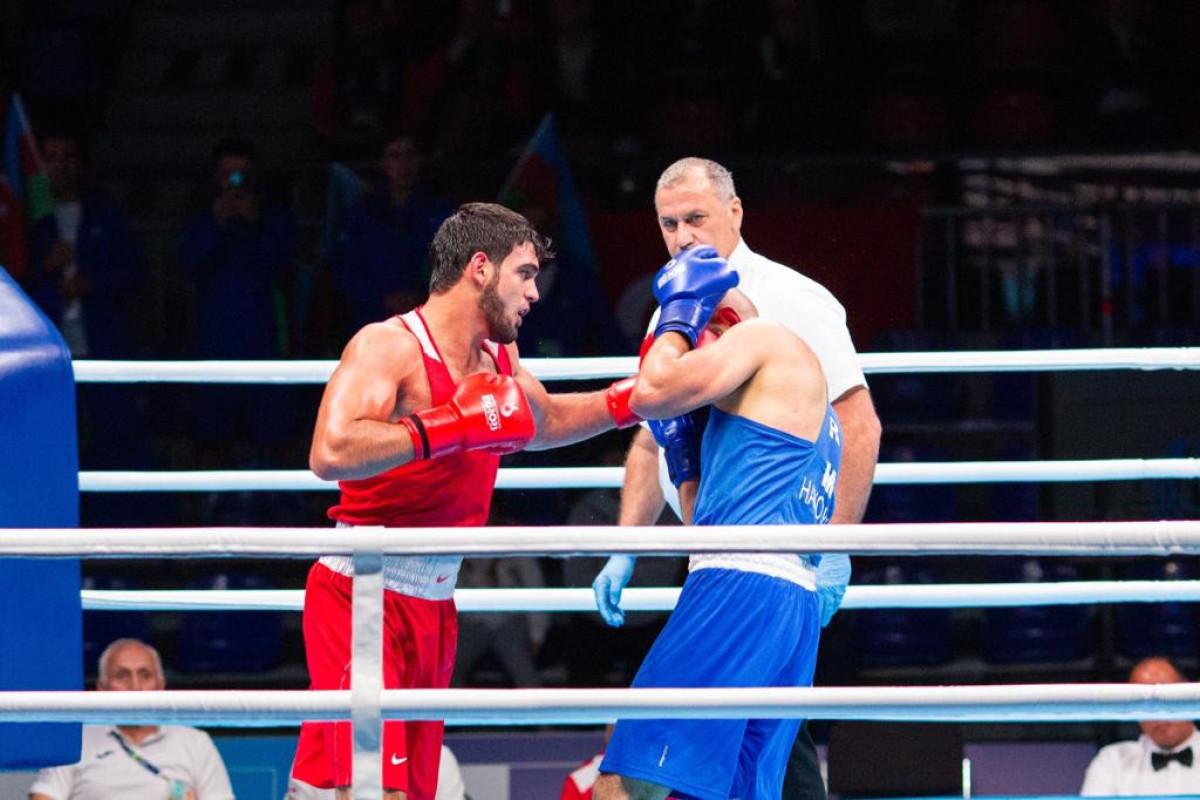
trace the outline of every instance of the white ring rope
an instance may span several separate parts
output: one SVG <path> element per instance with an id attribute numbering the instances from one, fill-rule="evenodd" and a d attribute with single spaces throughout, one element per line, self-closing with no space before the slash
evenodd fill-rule
<path id="1" fill-rule="evenodd" d="M 1200 602 L 1200 580 L 1172 581 L 1093 581 L 1048 583 L 849 586 L 840 609 L 844 610 L 898 608 L 982 608 L 1146 602 Z M 84 611 L 302 611 L 304 591 L 300 589 L 248 590 L 85 590 L 80 591 Z M 461 589 L 455 591 L 455 604 L 459 613 L 492 612 L 595 612 L 595 600 L 591 588 Z M 627 611 L 673 611 L 681 590 L 677 587 L 633 588 L 624 589 L 620 605 Z"/>
<path id="2" fill-rule="evenodd" d="M 874 485 L 1121 481 L 1200 478 L 1200 458 L 1169 458 L 1165 459 L 1113 459 L 1040 461 L 885 463 L 876 466 Z M 208 471 L 84 471 L 79 474 L 80 492 L 180 491 L 338 491 L 337 482 L 323 481 L 307 470 L 212 470 Z M 496 489 L 619 488 L 624 480 L 624 467 L 580 467 L 502 468 L 498 474 Z"/>
<path id="3" fill-rule="evenodd" d="M 386 529 L 382 528 L 280 528 L 0 529 L 0 555 L 55 557 L 119 557 L 153 555 L 176 557 L 264 556 L 300 558 L 360 551 L 420 555 L 604 555 L 612 553 L 671 555 L 710 552 L 886 553 L 896 555 L 971 554 L 1020 555 L 1167 555 L 1200 553 L 1200 520 L 1168 520 L 1123 522 L 1056 522 L 916 523 L 855 525 L 705 526 L 571 526 Z"/>
<path id="4" fill-rule="evenodd" d="M 866 373 L 914 373 L 1097 370 L 1123 370 L 1200 369 L 1200 348 L 1100 348 L 1071 350 L 965 351 L 859 354 L 860 364 Z M 337 363 L 329 360 L 247 361 L 133 361 L 83 360 L 72 363 L 77 383 L 129 383 L 134 382 L 179 383 L 314 384 L 326 383 Z M 521 361 L 540 380 L 573 380 L 622 378 L 637 372 L 637 358 L 633 356 L 616 357 L 528 359 Z"/>
<path id="5" fill-rule="evenodd" d="M 1134 348 L 1000 351 L 965 351 L 909 353 L 877 353 L 860 355 L 860 364 L 865 372 L 874 374 L 915 373 L 1044 371 L 1200 369 L 1200 348 Z"/>
<path id="6" fill-rule="evenodd" d="M 1122 684 L 983 685 L 912 687 L 775 687 L 680 689 L 441 689 L 383 690 L 381 708 L 383 719 L 442 719 L 462 725 L 527 724 L 597 724 L 620 718 L 780 718 L 961 721 L 1032 721 L 1055 722 L 1102 720 L 1193 719 L 1200 715 L 1200 683 L 1154 685 Z M 350 718 L 350 691 L 182 691 L 138 692 L 0 692 L 0 721 L 148 724 L 198 724 L 258 727 Z"/>

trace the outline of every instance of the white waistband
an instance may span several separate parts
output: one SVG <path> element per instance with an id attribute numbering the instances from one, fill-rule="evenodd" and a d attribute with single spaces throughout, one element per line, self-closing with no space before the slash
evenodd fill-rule
<path id="1" fill-rule="evenodd" d="M 692 555 L 689 560 L 689 572 L 710 568 L 730 569 L 767 575 L 788 581 L 811 591 L 816 591 L 816 571 L 807 557 L 791 554 L 767 553 L 713 553 Z"/>
<path id="2" fill-rule="evenodd" d="M 452 599 L 463 557 L 455 555 L 417 556 L 385 556 L 382 566 L 385 589 L 408 596 L 432 600 Z M 336 573 L 349 577 L 354 575 L 353 560 L 350 556 L 331 555 L 320 557 L 320 563 Z M 343 528 L 356 527 L 339 521 L 336 527 Z"/>

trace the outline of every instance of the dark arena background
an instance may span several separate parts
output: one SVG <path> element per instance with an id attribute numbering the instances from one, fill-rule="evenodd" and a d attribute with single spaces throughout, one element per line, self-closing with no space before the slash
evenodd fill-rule
<path id="1" fill-rule="evenodd" d="M 680 156 L 711 157 L 730 168 L 746 213 L 742 233 L 755 250 L 824 284 L 841 302 L 860 354 L 1196 347 L 1200 340 L 1200 3 L 1175 0 L 195 0 L 0 0 L 0 114 L 5 132 L 0 190 L 0 264 L 9 277 L 0 312 L 23 291 L 57 328 L 77 368 L 90 361 L 335 360 L 358 327 L 422 303 L 429 281 L 428 244 L 441 221 L 463 201 L 498 201 L 522 212 L 557 244 L 517 343 L 524 359 L 635 356 L 654 306 L 650 279 L 667 258 L 652 203 L 658 174 Z M 879 464 L 1200 458 L 1200 356 L 1190 350 L 1191 369 L 868 373 L 882 432 Z M 822 634 L 816 686 L 1123 683 L 1139 658 L 1166 655 L 1188 676 L 1200 675 L 1200 613 L 1182 597 L 1174 602 L 841 611 Z M 322 385 L 79 381 L 75 388 L 78 470 L 85 476 L 121 471 L 305 470 Z M 854 724 L 813 719 L 810 728 L 833 777 L 876 747 L 880 781 L 844 795 L 1076 795 L 1096 748 L 1138 735 L 1133 721 L 889 723 L 856 746 Z M 83 610 L 81 655 L 72 625 L 44 630 L 29 651 L 62 650 L 78 688 L 94 688 L 98 655 L 116 638 L 141 638 L 161 651 L 168 689 L 307 689 L 299 612 Z M 667 614 L 633 611 L 624 629 L 607 629 L 595 612 L 462 614 L 455 687 L 627 687 Z M 865 523 L 1190 520 L 1200 518 L 1196 463 L 1187 477 L 1066 482 L 876 483 Z M 318 487 L 97 491 L 84 484 L 78 502 L 79 534 L 89 529 L 235 526 L 332 528 L 325 514 L 337 494 Z M 603 725 L 447 727 L 472 800 L 557 799 L 569 773 L 604 748 Z M 1200 579 L 1198 557 L 976 556 L 855 556 L 851 593 L 859 586 Z M 86 590 L 302 589 L 310 558 L 81 559 Z M 496 490 L 490 526 L 614 525 L 619 509 L 618 486 Z M 283 797 L 297 728 L 209 727 L 239 798 Z M 590 587 L 601 559 L 467 559 L 460 587 Z M 621 466 L 632 432 L 619 430 L 564 449 L 505 457 L 503 468 Z M 679 586 L 686 558 L 643 559 L 634 585 Z M 0 797 L 25 797 L 38 764 L 16 765 L 1 758 Z M 19 426 L 39 392 L 0 393 L 0 426 Z M 213 226 L 239 218 L 255 232 L 226 251 Z M 74 526 L 60 517 L 39 522 L 0 507 L 0 527 Z M 37 447 L 0 434 L 11 464 L 34 463 Z M 71 243 L 55 232 L 70 202 L 84 217 Z M 1 495 L 9 503 L 41 503 L 42 493 Z M 918 756 L 887 743 L 915 739 L 925 744 Z M 3 321 L 0 343 L 27 335 Z M 606 385 L 555 381 L 556 392 Z"/>

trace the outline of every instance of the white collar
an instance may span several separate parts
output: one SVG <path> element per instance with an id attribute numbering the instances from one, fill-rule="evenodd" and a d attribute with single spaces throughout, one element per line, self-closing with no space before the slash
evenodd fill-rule
<path id="1" fill-rule="evenodd" d="M 740 268 L 743 265 L 748 265 L 756 254 L 748 246 L 744 238 L 740 237 L 738 243 L 728 258 L 729 262 Z"/>
<path id="2" fill-rule="evenodd" d="M 136 748 L 144 746 L 158 741 L 165 736 L 165 730 L 164 726 L 159 726 L 151 733 L 136 743 L 131 739 L 115 725 L 109 727 L 108 733 L 114 733 L 130 746 Z"/>
<path id="3" fill-rule="evenodd" d="M 1198 740 L 1199 731 L 1194 730 L 1190 736 L 1174 748 L 1170 749 L 1165 749 L 1160 747 L 1147 735 L 1143 733 L 1139 736 L 1139 740 L 1142 744 L 1144 750 L 1148 753 L 1164 753 L 1171 754 L 1192 747 L 1198 758 L 1200 758 L 1200 740 Z"/>

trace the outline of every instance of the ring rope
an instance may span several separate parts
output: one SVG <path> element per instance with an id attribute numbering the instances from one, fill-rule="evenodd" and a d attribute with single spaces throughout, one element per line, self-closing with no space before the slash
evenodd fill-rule
<path id="1" fill-rule="evenodd" d="M 615 689 L 414 689 L 381 691 L 381 718 L 389 720 L 444 720 L 462 725 L 597 724 L 617 718 L 788 718 L 886 720 L 1053 722 L 1109 720 L 1193 719 L 1200 715 L 1200 684 L 1051 684 L 896 687 L 779 687 Z M 197 724 L 260 727 L 348 719 L 351 709 L 351 691 L 208 691 L 184 690 L 135 692 L 29 691 L 0 692 L 0 721 L 147 724 Z"/>
<path id="2" fill-rule="evenodd" d="M 1093 370 L 1123 370 L 1200 369 L 1200 348 L 1107 348 L 1063 350 L 910 352 L 859 354 L 860 365 L 867 374 L 910 373 Z M 82 360 L 72 362 L 77 383 L 237 383 L 260 384 L 326 384 L 337 363 L 331 360 L 218 361 L 144 361 Z M 522 363 L 540 380 L 576 380 L 621 378 L 637 372 L 637 357 L 620 357 L 526 359 Z"/>
<path id="3" fill-rule="evenodd" d="M 745 552 L 884 553 L 896 555 L 972 554 L 1013 555 L 1167 555 L 1200 553 L 1200 520 L 1165 520 L 1121 522 L 963 522 L 839 525 L 717 526 L 588 526 L 382 528 L 364 527 L 350 529 L 269 527 L 98 529 L 0 529 L 0 555 L 47 557 L 121 557 L 151 555 L 175 557 L 255 556 L 305 558 L 329 554 L 352 554 L 358 551 L 419 555 L 607 555 L 613 553 L 671 555 L 710 552 Z"/>
<path id="4" fill-rule="evenodd" d="M 1161 459 L 1110 459 L 1039 461 L 885 463 L 877 465 L 873 484 L 885 485 L 1050 482 L 1080 482 L 1200 478 L 1200 458 L 1165 458 Z M 80 471 L 79 477 L 80 492 L 179 491 L 338 491 L 337 482 L 324 481 L 307 470 L 207 470 L 203 471 Z M 586 467 L 501 468 L 495 485 L 497 489 L 601 488 L 620 488 L 624 479 L 624 467 Z"/>
<path id="5" fill-rule="evenodd" d="M 908 608 L 985 608 L 1118 603 L 1200 602 L 1200 580 L 1147 581 L 1093 581 L 1048 583 L 849 586 L 840 610 Z M 80 591 L 84 611 L 302 611 L 304 590 L 85 590 Z M 594 612 L 595 598 L 591 588 L 539 588 L 497 589 L 461 588 L 454 593 L 458 612 Z M 681 590 L 677 587 L 625 588 L 620 603 L 625 611 L 673 611 Z"/>

